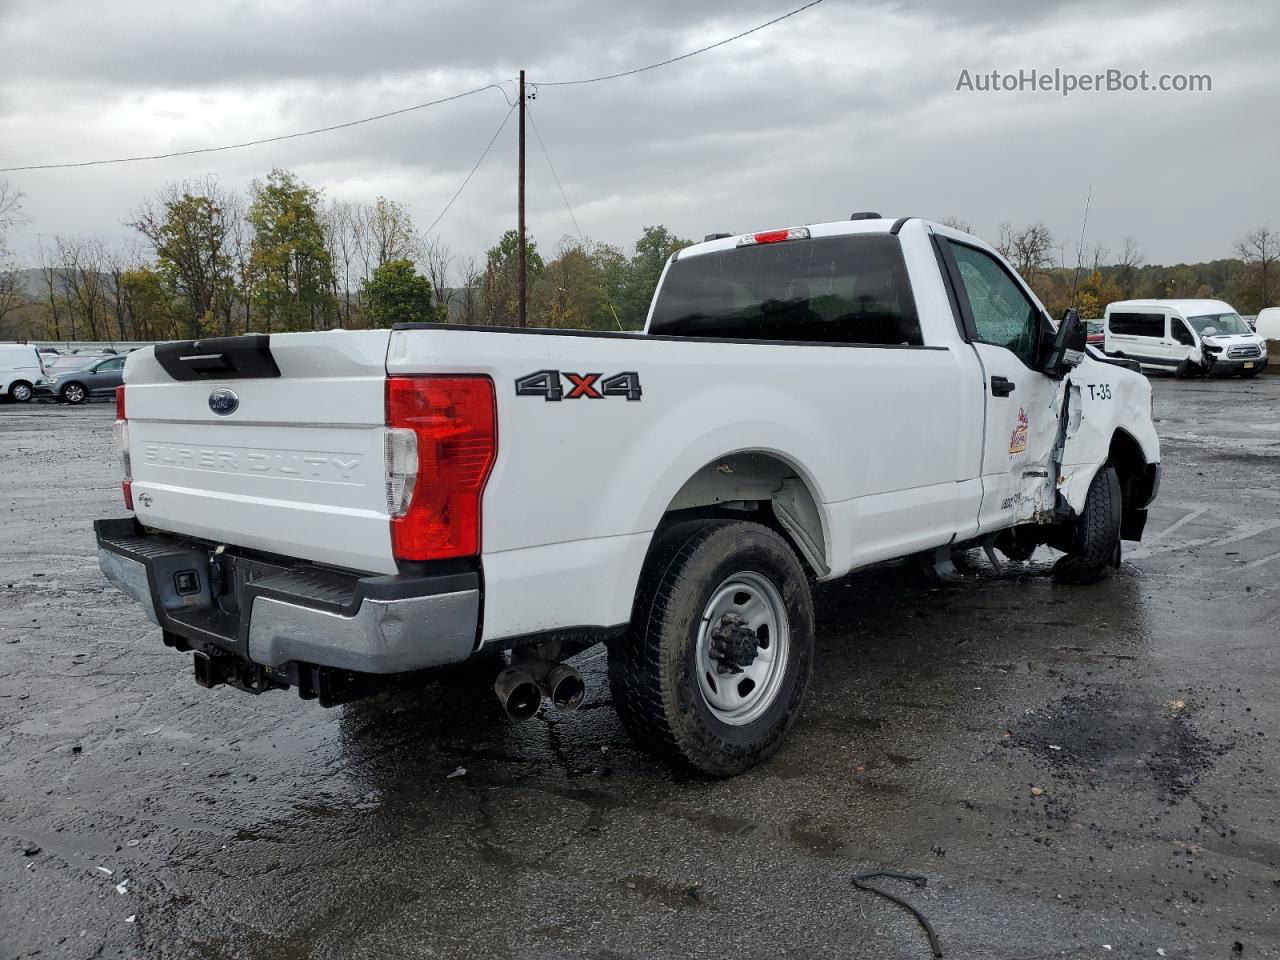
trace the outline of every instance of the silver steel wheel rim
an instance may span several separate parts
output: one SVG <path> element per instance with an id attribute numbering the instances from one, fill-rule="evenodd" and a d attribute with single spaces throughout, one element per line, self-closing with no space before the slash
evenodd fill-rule
<path id="1" fill-rule="evenodd" d="M 767 577 L 753 572 L 740 572 L 728 578 L 716 588 L 705 608 L 699 625 L 696 652 L 699 690 L 707 707 L 716 718 L 730 725 L 746 725 L 757 719 L 771 707 L 781 688 L 787 671 L 789 647 L 789 625 L 781 592 Z M 725 613 L 741 614 L 749 628 L 757 634 L 757 655 L 755 660 L 736 674 L 718 673 L 718 662 L 711 657 L 711 634 Z"/>
<path id="2" fill-rule="evenodd" d="M 66 396 L 69 401 L 75 403 L 79 402 L 83 399 L 84 391 L 78 387 L 74 386 L 67 389 Z"/>
<path id="3" fill-rule="evenodd" d="M 30 399 L 31 393 L 31 388 L 24 385 L 19 385 L 13 389 L 12 393 L 14 399 L 20 402 L 24 402 Z"/>

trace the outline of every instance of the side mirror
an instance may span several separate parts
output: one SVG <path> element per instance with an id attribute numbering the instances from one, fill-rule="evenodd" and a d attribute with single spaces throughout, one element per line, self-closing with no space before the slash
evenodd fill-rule
<path id="1" fill-rule="evenodd" d="M 1056 332 L 1046 331 L 1046 343 L 1042 354 L 1041 371 L 1050 377 L 1061 378 L 1082 362 L 1087 342 L 1087 328 L 1074 308 L 1069 308 L 1064 313 Z"/>

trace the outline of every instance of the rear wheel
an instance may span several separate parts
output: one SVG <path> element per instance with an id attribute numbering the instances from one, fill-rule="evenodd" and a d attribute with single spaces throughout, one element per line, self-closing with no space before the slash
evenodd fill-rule
<path id="1" fill-rule="evenodd" d="M 645 565 L 628 633 L 609 644 L 609 679 L 615 707 L 631 735 L 643 748 L 712 776 L 733 776 L 762 761 L 777 749 L 798 712 L 811 674 L 814 637 L 812 603 L 805 571 L 792 549 L 778 533 L 760 524 L 724 519 L 677 524 L 659 537 Z"/>
<path id="2" fill-rule="evenodd" d="M 10 385 L 8 393 L 11 400 L 20 403 L 25 403 L 31 400 L 33 393 L 32 385 L 24 381 L 16 381 Z"/>
<path id="3" fill-rule="evenodd" d="M 1089 489 L 1084 506 L 1074 521 L 1070 549 L 1054 566 L 1054 578 L 1060 582 L 1074 584 L 1089 584 L 1101 579 L 1110 567 L 1118 567 L 1120 562 L 1122 497 L 1118 475 L 1114 467 L 1107 463 L 1096 474 Z"/>
<path id="4" fill-rule="evenodd" d="M 66 385 L 61 392 L 61 399 L 68 404 L 77 405 L 83 403 L 87 398 L 88 394 L 86 388 L 80 383 L 73 382 Z"/>

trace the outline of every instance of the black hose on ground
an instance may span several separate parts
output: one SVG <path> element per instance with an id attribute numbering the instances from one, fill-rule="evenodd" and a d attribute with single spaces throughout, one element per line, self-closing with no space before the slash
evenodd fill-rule
<path id="1" fill-rule="evenodd" d="M 920 911 L 910 904 L 896 896 L 870 884 L 867 882 L 880 878 L 902 880 L 910 882 L 919 889 L 927 886 L 927 878 L 923 876 L 886 872 L 873 872 L 856 875 L 852 878 L 852 883 L 855 888 L 881 896 L 911 913 L 922 927 L 927 935 L 934 958 L 943 958 L 943 953 L 939 941 L 930 923 Z"/>

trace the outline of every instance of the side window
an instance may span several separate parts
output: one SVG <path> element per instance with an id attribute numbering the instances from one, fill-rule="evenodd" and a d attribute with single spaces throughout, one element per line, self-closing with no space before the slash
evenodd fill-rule
<path id="1" fill-rule="evenodd" d="M 1155 313 L 1122 313 L 1118 312 L 1111 314 L 1108 320 L 1110 330 L 1113 334 L 1161 338 L 1165 337 L 1165 318 L 1163 314 Z"/>
<path id="2" fill-rule="evenodd" d="M 1171 320 L 1173 339 L 1179 344 L 1189 346 L 1194 346 L 1195 341 L 1190 331 L 1183 320 L 1175 318 Z"/>
<path id="3" fill-rule="evenodd" d="M 1028 366 L 1034 366 L 1040 322 L 1039 311 L 996 259 L 983 251 L 949 241 L 950 248 L 958 266 L 964 293 L 973 316 L 978 340 L 984 343 L 1007 348 Z"/>
<path id="4" fill-rule="evenodd" d="M 96 372 L 111 372 L 121 370 L 125 362 L 125 358 L 113 358 L 103 362 L 96 368 Z"/>

